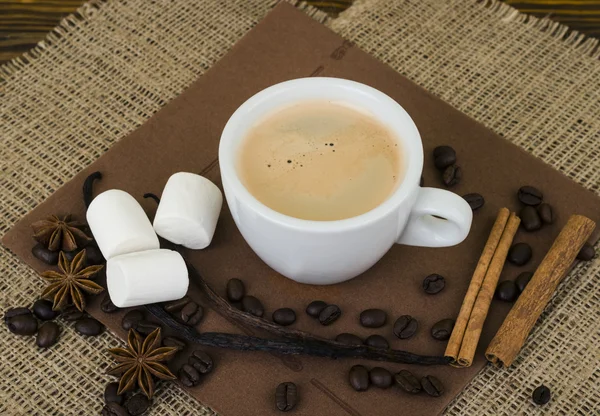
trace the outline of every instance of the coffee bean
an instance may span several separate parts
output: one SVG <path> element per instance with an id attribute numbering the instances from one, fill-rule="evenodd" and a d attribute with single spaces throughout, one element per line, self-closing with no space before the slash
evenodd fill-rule
<path id="1" fill-rule="evenodd" d="M 151 402 L 143 393 L 139 393 L 134 395 L 125 403 L 125 407 L 131 416 L 138 416 L 146 412 L 150 406 Z"/>
<path id="2" fill-rule="evenodd" d="M 360 322 L 362 326 L 369 328 L 377 328 L 381 327 L 386 323 L 387 319 L 387 313 L 380 309 L 368 309 L 361 312 L 360 317 Z"/>
<path id="3" fill-rule="evenodd" d="M 55 311 L 52 309 L 53 303 L 47 300 L 43 299 L 37 299 L 32 306 L 32 310 L 34 315 L 40 320 L 45 321 L 51 320 L 56 318 L 60 313 L 59 311 Z"/>
<path id="4" fill-rule="evenodd" d="M 520 294 L 521 293 L 522 293 L 529 282 L 533 276 L 534 273 L 530 272 L 521 272 L 523 273 L 519 274 L 515 280 L 515 283 Z"/>
<path id="5" fill-rule="evenodd" d="M 400 372 L 396 373 L 394 377 L 396 382 L 404 391 L 408 393 L 415 394 L 419 393 L 422 389 L 420 381 L 410 371 L 406 370 L 401 370 Z"/>
<path id="6" fill-rule="evenodd" d="M 242 303 L 240 302 L 230 302 L 231 306 L 241 311 L 243 310 L 242 305 Z"/>
<path id="7" fill-rule="evenodd" d="M 542 221 L 536 209 L 532 206 L 526 205 L 521 210 L 519 214 L 521 220 L 521 224 L 525 230 L 530 232 L 540 229 L 542 225 Z"/>
<path id="8" fill-rule="evenodd" d="M 84 318 L 77 321 L 76 322 L 74 327 L 77 332 L 83 335 L 90 336 L 96 336 L 103 332 L 104 327 L 100 322 L 93 318 Z"/>
<path id="9" fill-rule="evenodd" d="M 433 154 L 434 160 L 434 164 L 437 169 L 442 170 L 456 163 L 456 152 L 452 147 L 448 146 L 439 146 L 434 149 Z"/>
<path id="10" fill-rule="evenodd" d="M 18 335 L 33 335 L 37 332 L 38 328 L 38 322 L 34 316 L 30 312 L 29 314 L 25 314 L 13 316 L 7 319 L 6 322 L 8 328 L 11 333 Z"/>
<path id="11" fill-rule="evenodd" d="M 537 207 L 537 211 L 542 222 L 546 224 L 552 224 L 554 221 L 554 216 L 552 207 L 547 203 L 543 203 Z"/>
<path id="12" fill-rule="evenodd" d="M 109 293 L 106 293 L 101 303 L 101 310 L 105 313 L 113 313 L 120 310 L 120 308 L 115 305 L 114 304 L 111 299 Z"/>
<path id="13" fill-rule="evenodd" d="M 364 344 L 375 348 L 388 349 L 389 349 L 389 344 L 387 340 L 382 336 L 377 334 L 372 334 L 374 335 L 371 335 L 365 339 Z"/>
<path id="14" fill-rule="evenodd" d="M 432 326 L 431 330 L 431 334 L 434 339 L 442 341 L 448 340 L 450 338 L 455 322 L 453 319 L 444 319 L 437 322 Z"/>
<path id="15" fill-rule="evenodd" d="M 192 301 L 188 296 L 184 296 L 183 298 L 169 302 L 168 302 L 163 305 L 163 309 L 166 311 L 171 313 L 179 311 L 190 302 L 192 302 Z"/>
<path id="16" fill-rule="evenodd" d="M 369 377 L 370 383 L 377 387 L 385 389 L 391 386 L 393 380 L 392 375 L 387 369 L 380 367 L 373 367 L 369 372 Z"/>
<path id="17" fill-rule="evenodd" d="M 241 280 L 236 278 L 231 278 L 227 283 L 226 290 L 226 294 L 229 301 L 234 302 L 241 301 L 245 295 L 245 288 L 244 284 Z"/>
<path id="18" fill-rule="evenodd" d="M 169 336 L 162 339 L 162 345 L 166 347 L 174 347 L 176 348 L 178 352 L 183 350 L 184 348 L 185 350 L 186 345 L 185 341 L 182 340 L 176 337 L 171 337 Z"/>
<path id="19" fill-rule="evenodd" d="M 349 381 L 351 386 L 357 391 L 364 391 L 368 389 L 369 385 L 369 374 L 367 370 L 364 366 L 360 365 L 355 365 L 350 369 L 349 376 Z"/>
<path id="20" fill-rule="evenodd" d="M 593 259 L 596 253 L 594 248 L 591 244 L 587 243 L 584 243 L 584 244 L 577 255 L 576 258 L 580 260 L 587 261 Z"/>
<path id="21" fill-rule="evenodd" d="M 539 205 L 543 200 L 543 194 L 537 188 L 530 186 L 522 186 L 518 191 L 518 198 L 520 202 L 526 205 L 535 206 Z"/>
<path id="22" fill-rule="evenodd" d="M 41 244 L 36 244 L 31 251 L 34 257 L 45 263 L 49 265 L 57 265 L 59 256 L 59 251 L 52 251 L 47 248 Z"/>
<path id="23" fill-rule="evenodd" d="M 518 288 L 514 281 L 510 280 L 506 280 L 499 283 L 496 289 L 495 294 L 496 299 L 508 302 L 512 302 L 516 300 L 519 294 Z"/>
<path id="24" fill-rule="evenodd" d="M 187 363 L 190 365 L 197 371 L 201 374 L 207 374 L 211 372 L 213 368 L 213 361 L 211 357 L 205 352 L 201 350 L 195 350 L 189 358 Z"/>
<path id="25" fill-rule="evenodd" d="M 421 385 L 424 391 L 430 396 L 437 397 L 441 396 L 444 392 L 444 387 L 440 380 L 435 377 L 431 375 L 427 375 L 421 379 Z"/>
<path id="26" fill-rule="evenodd" d="M 179 319 L 184 323 L 190 326 L 194 326 L 198 324 L 201 320 L 203 316 L 203 307 L 199 305 L 194 301 L 190 301 L 188 304 L 183 307 L 179 313 Z"/>
<path id="27" fill-rule="evenodd" d="M 442 178 L 444 184 L 449 187 L 453 186 L 457 184 L 461 181 L 462 177 L 462 170 L 459 166 L 455 165 L 451 165 L 446 168 L 443 173 Z"/>
<path id="28" fill-rule="evenodd" d="M 199 372 L 192 366 L 188 364 L 184 364 L 180 369 L 178 373 L 178 379 L 184 386 L 189 387 L 193 387 L 198 385 L 201 380 L 201 376 Z"/>
<path id="29" fill-rule="evenodd" d="M 341 309 L 336 305 L 327 305 L 321 312 L 318 319 L 321 324 L 325 326 L 329 325 L 337 320 L 341 315 Z"/>
<path id="30" fill-rule="evenodd" d="M 67 261 L 72 262 L 75 257 L 81 250 L 82 249 L 75 249 L 77 250 L 69 251 L 63 251 L 63 254 Z"/>
<path id="31" fill-rule="evenodd" d="M 31 315 L 32 313 L 29 308 L 23 307 L 19 307 L 15 308 L 11 308 L 5 311 L 4 318 L 5 323 L 7 323 L 9 319 L 16 316 L 25 315 Z"/>
<path id="32" fill-rule="evenodd" d="M 292 410 L 296 405 L 298 398 L 298 392 L 297 387 L 294 383 L 290 382 L 285 382 L 279 384 L 276 389 L 275 397 L 276 401 L 276 406 L 280 411 L 285 412 Z"/>
<path id="33" fill-rule="evenodd" d="M 106 261 L 105 260 L 100 250 L 97 246 L 93 245 L 92 245 L 85 247 L 86 251 L 86 265 L 98 265 L 102 264 Z"/>
<path id="34" fill-rule="evenodd" d="M 119 404 L 115 402 L 108 402 L 103 408 L 101 412 L 101 416 L 130 416 L 129 412 L 123 407 Z"/>
<path id="35" fill-rule="evenodd" d="M 296 320 L 296 315 L 294 311 L 290 308 L 280 308 L 273 312 L 272 317 L 273 321 L 278 324 L 283 326 L 287 326 L 293 324 Z"/>
<path id="36" fill-rule="evenodd" d="M 510 248 L 508 253 L 507 260 L 512 263 L 519 266 L 526 264 L 530 260 L 532 256 L 532 250 L 529 244 L 520 242 L 515 244 Z"/>
<path id="37" fill-rule="evenodd" d="M 535 389 L 532 395 L 532 398 L 535 404 L 540 405 L 544 405 L 550 401 L 551 397 L 551 392 L 549 388 L 543 385 L 541 385 Z"/>
<path id="38" fill-rule="evenodd" d="M 359 346 L 357 345 L 362 345 L 363 343 L 362 339 L 356 335 L 348 333 L 342 333 L 337 336 L 336 335 L 335 341 L 345 344 L 350 345 Z"/>
<path id="39" fill-rule="evenodd" d="M 417 331 L 418 327 L 418 323 L 416 319 L 409 315 L 403 315 L 398 318 L 394 324 L 393 328 L 393 332 L 395 336 L 401 339 L 407 339 L 412 337 Z"/>
<path id="40" fill-rule="evenodd" d="M 104 399 L 107 404 L 113 402 L 111 403 L 116 403 L 120 405 L 124 402 L 124 396 L 117 394 L 119 386 L 119 382 L 111 382 L 106 385 L 104 393 Z"/>
<path id="41" fill-rule="evenodd" d="M 37 333 L 36 340 L 36 345 L 41 348 L 48 348 L 55 344 L 59 337 L 60 329 L 58 325 L 54 322 L 44 322 L 39 328 Z"/>
<path id="42" fill-rule="evenodd" d="M 264 313 L 264 308 L 262 304 L 256 297 L 252 296 L 245 296 L 242 300 L 242 309 L 246 312 L 258 317 L 262 317 Z"/>
<path id="43" fill-rule="evenodd" d="M 426 294 L 436 294 L 440 292 L 444 289 L 445 285 L 445 278 L 438 274 L 430 274 L 423 280 L 422 285 L 423 288 Z"/>
<path id="44" fill-rule="evenodd" d="M 146 320 L 142 320 L 137 322 L 136 322 L 133 328 L 139 333 L 142 335 L 147 336 L 153 332 L 158 328 L 162 327 L 158 324 Z"/>
<path id="45" fill-rule="evenodd" d="M 480 208 L 484 205 L 485 201 L 483 196 L 477 193 L 470 193 L 465 195 L 464 194 L 463 198 L 469 205 L 473 211 L 474 211 Z"/>
<path id="46" fill-rule="evenodd" d="M 324 301 L 318 300 L 312 302 L 308 305 L 306 309 L 306 313 L 310 316 L 314 318 L 318 318 L 321 311 L 328 305 Z"/>
<path id="47" fill-rule="evenodd" d="M 84 312 L 78 310 L 75 306 L 72 305 L 65 308 L 61 311 L 60 315 L 63 320 L 68 321 L 70 322 L 79 320 L 87 316 Z"/>
<path id="48" fill-rule="evenodd" d="M 126 313 L 122 319 L 121 324 L 122 328 L 127 331 L 132 328 L 134 328 L 136 324 L 144 319 L 144 314 L 140 309 L 136 309 L 130 311 Z"/>

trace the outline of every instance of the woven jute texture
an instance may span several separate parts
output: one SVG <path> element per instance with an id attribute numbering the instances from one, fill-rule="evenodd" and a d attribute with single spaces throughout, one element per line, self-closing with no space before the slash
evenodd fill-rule
<path id="1" fill-rule="evenodd" d="M 30 54 L 0 68 L 0 233 L 5 233 L 12 224 L 192 83 L 269 11 L 273 4 L 260 0 L 133 0 L 91 2 L 65 21 Z M 303 7 L 311 15 L 443 99 L 529 151 L 596 193 L 600 193 L 600 69 L 598 43 L 549 21 L 529 18 L 500 3 L 470 0 L 359 1 L 337 19 L 327 21 L 322 13 Z M 600 413 L 600 262 L 599 258 L 578 267 L 564 281 L 530 337 L 516 364 L 508 371 L 486 367 L 445 411 L 448 415 L 595 414 Z M 0 331 L 0 415 L 60 415 L 99 414 L 102 404 L 102 391 L 109 378 L 104 373 L 110 361 L 105 349 L 122 343 L 111 333 L 88 339 L 76 334 L 64 321 L 60 344 L 44 352 L 36 349 L 33 338 L 13 337 L 2 324 Z M 43 283 L 10 252 L 0 248 L 0 309 L 30 304 L 40 292 Z M 172 384 L 160 384 L 152 415 L 214 414 Z M 530 401 L 531 391 L 542 382 L 553 389 L 553 400 L 541 410 Z"/>

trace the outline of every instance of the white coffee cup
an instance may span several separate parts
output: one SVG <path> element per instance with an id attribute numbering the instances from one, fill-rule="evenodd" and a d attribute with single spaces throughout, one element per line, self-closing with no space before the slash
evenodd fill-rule
<path id="1" fill-rule="evenodd" d="M 222 133 L 219 150 L 219 162 L 226 199 L 236 225 L 247 242 L 262 260 L 279 273 L 298 282 L 319 285 L 339 283 L 359 275 L 375 264 L 395 243 L 428 247 L 444 247 L 458 244 L 466 238 L 471 226 L 472 210 L 464 199 L 450 191 L 419 186 L 423 163 L 423 149 L 420 135 L 412 119 L 402 107 L 387 95 L 369 86 L 348 80 L 333 78 L 304 78 L 284 82 L 270 87 L 254 95 L 239 107 L 230 118 Z M 404 178 L 390 197 L 374 209 L 356 217 L 333 221 L 313 221 L 294 218 L 275 211 L 258 201 L 242 184 L 237 171 L 238 152 L 242 141 L 251 127 L 264 116 L 280 108 L 304 101 L 325 100 L 343 103 L 358 109 L 363 109 L 397 133 L 403 152 Z"/>

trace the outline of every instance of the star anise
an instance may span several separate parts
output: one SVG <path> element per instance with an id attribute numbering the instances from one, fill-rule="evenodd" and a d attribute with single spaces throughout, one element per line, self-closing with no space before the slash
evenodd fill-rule
<path id="1" fill-rule="evenodd" d="M 52 215 L 46 219 L 38 221 L 32 224 L 32 228 L 34 232 L 34 237 L 37 241 L 45 246 L 52 251 L 62 250 L 63 251 L 72 251 L 78 248 L 78 243 L 82 244 L 93 240 L 80 229 L 86 224 L 75 221 L 71 221 L 71 215 L 65 215 L 62 219 L 55 215 Z"/>
<path id="2" fill-rule="evenodd" d="M 46 271 L 40 275 L 50 283 L 44 290 L 41 295 L 42 298 L 53 298 L 53 310 L 58 310 L 63 308 L 71 300 L 78 310 L 83 311 L 86 303 L 84 295 L 82 291 L 93 294 L 101 293 L 105 288 L 90 280 L 103 266 L 99 265 L 91 266 L 84 268 L 86 259 L 86 250 L 84 249 L 75 256 L 71 262 L 68 261 L 62 251 L 59 254 L 59 259 L 58 266 L 61 272 L 51 271 Z"/>
<path id="3" fill-rule="evenodd" d="M 109 349 L 109 353 L 119 364 L 108 370 L 108 374 L 118 376 L 120 376 L 119 386 L 117 394 L 121 394 L 126 391 L 133 389 L 137 383 L 145 395 L 150 399 L 154 393 L 154 384 L 153 375 L 158 378 L 168 380 L 176 378 L 163 362 L 171 358 L 177 351 L 177 347 L 161 347 L 161 328 L 157 328 L 144 339 L 140 335 L 136 330 L 130 329 L 128 335 L 128 344 L 127 348 L 115 348 Z"/>

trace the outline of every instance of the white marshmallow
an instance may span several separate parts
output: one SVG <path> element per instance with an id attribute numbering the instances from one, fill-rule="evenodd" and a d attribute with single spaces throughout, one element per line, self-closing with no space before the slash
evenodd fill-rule
<path id="1" fill-rule="evenodd" d="M 107 262 L 106 271 L 108 292 L 113 303 L 117 306 L 122 308 L 181 299 L 187 292 L 189 283 L 187 267 L 183 258 L 178 252 L 164 249 L 159 249 L 121 255 L 112 258 Z"/>
<path id="2" fill-rule="evenodd" d="M 159 241 L 145 212 L 136 200 L 129 194 L 121 190 L 113 189 L 104 192 L 94 198 L 87 211 L 87 222 L 100 249 L 105 259 L 109 260 L 116 256 L 134 252 L 159 248 Z"/>
<path id="3" fill-rule="evenodd" d="M 174 243 L 179 244 L 191 249 L 202 249 L 209 245 L 213 237 L 221 208 L 223 199 L 221 192 L 217 186 L 209 180 L 199 175 L 185 172 L 180 172 L 172 175 L 167 182 L 163 191 L 153 224 L 155 232 L 160 236 Z"/>

